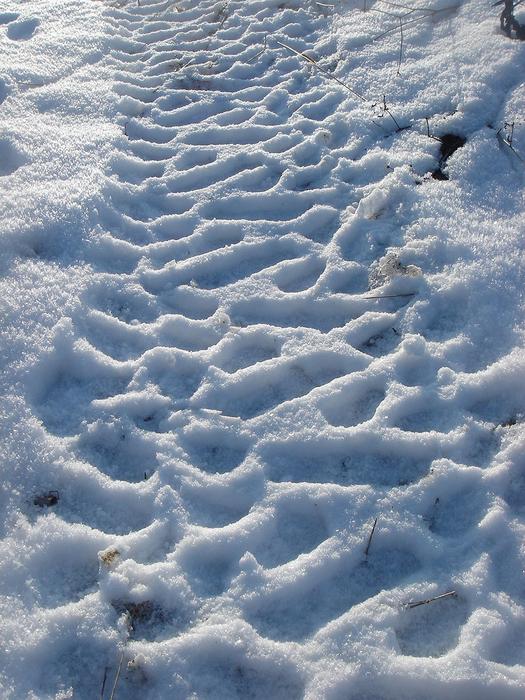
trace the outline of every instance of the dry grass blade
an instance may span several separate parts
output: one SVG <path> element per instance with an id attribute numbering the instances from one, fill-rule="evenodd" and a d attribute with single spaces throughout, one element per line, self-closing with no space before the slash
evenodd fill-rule
<path id="1" fill-rule="evenodd" d="M 251 58 L 247 60 L 247 63 L 250 63 L 254 61 L 258 58 L 266 51 L 267 47 L 267 36 L 265 36 L 263 48 L 258 52 Z"/>
<path id="2" fill-rule="evenodd" d="M 406 10 L 410 13 L 417 12 L 423 12 L 431 14 L 440 11 L 429 7 L 417 7 L 408 5 L 401 3 L 393 2 L 390 0 L 378 0 L 378 2 L 393 7 Z"/>
<path id="3" fill-rule="evenodd" d="M 427 135 L 428 137 L 441 143 L 442 143 L 442 139 L 431 134 L 430 131 L 429 121 L 428 117 L 425 117 L 426 124 L 427 130 Z"/>
<path id="4" fill-rule="evenodd" d="M 365 557 L 368 557 L 368 555 L 372 541 L 376 527 L 378 520 L 378 518 L 376 517 L 373 524 L 372 529 L 369 536 L 366 548 L 365 549 Z"/>
<path id="5" fill-rule="evenodd" d="M 104 673 L 101 687 L 100 696 L 99 695 L 100 700 L 103 700 L 104 694 L 107 678 L 108 671 L 108 667 L 106 666 L 104 670 Z"/>
<path id="6" fill-rule="evenodd" d="M 296 55 L 302 58 L 324 75 L 338 83 L 358 99 L 366 104 L 368 102 L 366 98 L 351 87 L 346 83 L 338 78 L 329 71 L 321 66 L 313 59 L 306 54 L 295 49 L 287 44 L 276 39 L 276 43 Z M 384 110 L 392 120 L 396 126 L 397 130 L 401 129 L 400 125 L 386 105 L 386 100 L 383 98 Z M 372 119 L 372 123 L 382 130 L 386 130 L 385 127 Z"/>
<path id="7" fill-rule="evenodd" d="M 511 142 L 504 137 L 498 132 L 497 136 L 499 140 L 511 150 L 518 159 L 519 160 L 523 163 L 525 163 L 525 159 L 518 153 L 514 147 Z"/>
<path id="8" fill-rule="evenodd" d="M 306 54 L 295 49 L 287 44 L 276 39 L 276 43 L 298 56 L 301 57 L 315 67 L 315 68 L 328 77 L 334 80 L 360 100 L 366 103 L 367 99 L 327 70 L 322 67 L 313 59 Z"/>
<path id="9" fill-rule="evenodd" d="M 376 299 L 391 298 L 410 297 L 415 296 L 415 293 L 403 293 L 401 294 L 392 294 L 380 295 L 368 296 L 362 297 L 365 299 Z"/>
<path id="10" fill-rule="evenodd" d="M 404 23 L 403 24 L 403 28 L 405 28 L 423 20 L 441 13 L 452 10 L 457 9 L 460 5 L 452 5 L 446 7 L 439 10 L 430 10 L 423 9 L 419 10 L 419 7 L 417 10 L 426 13 Z M 375 41 L 387 35 L 400 29 L 399 25 L 392 27 L 378 35 L 374 36 L 370 41 Z M 416 10 L 412 9 L 412 10 L 406 14 L 411 14 Z"/>
<path id="11" fill-rule="evenodd" d="M 369 10 L 370 12 L 374 12 L 398 19 L 398 20 L 412 13 L 406 13 L 402 15 L 392 12 L 386 10 L 382 10 L 378 8 L 370 8 Z"/>
<path id="12" fill-rule="evenodd" d="M 516 150 L 513 145 L 515 123 L 514 121 L 510 123 L 506 121 L 503 126 L 497 131 L 496 135 L 499 141 L 503 144 L 507 146 L 522 163 L 525 163 L 524 159 Z"/>
<path id="13" fill-rule="evenodd" d="M 416 23 L 426 18 L 434 16 L 438 11 L 431 8 L 419 7 L 412 7 L 398 3 L 392 2 L 388 0 L 377 0 L 390 7 L 406 10 L 406 12 L 401 13 L 397 13 L 376 8 L 369 8 L 373 11 L 393 18 L 398 21 L 398 26 L 392 27 L 388 30 L 372 39 L 374 41 L 390 33 L 399 29 L 400 33 L 400 44 L 397 71 L 397 75 L 399 75 L 403 57 L 404 39 L 404 29 L 405 27 Z M 404 22 L 404 19 L 416 13 L 423 13 L 411 20 Z M 452 9 L 452 5 L 450 8 L 443 9 Z"/>
<path id="14" fill-rule="evenodd" d="M 406 606 L 409 610 L 410 609 L 423 605 L 427 604 L 443 599 L 452 597 L 456 597 L 457 595 L 456 591 L 453 590 L 431 598 L 413 602 L 407 603 Z"/>
<path id="15" fill-rule="evenodd" d="M 375 41 L 384 37 L 391 33 L 399 30 L 399 25 L 395 25 L 397 26 L 392 27 L 380 34 L 373 37 L 370 41 Z M 404 27 L 410 26 L 427 18 L 432 16 L 429 12 L 428 14 L 422 15 L 414 19 L 408 21 L 404 23 Z"/>
<path id="16" fill-rule="evenodd" d="M 119 662 L 112 689 L 108 700 L 114 700 L 117 687 L 120 679 L 121 673 L 124 657 L 124 650 L 122 650 Z"/>

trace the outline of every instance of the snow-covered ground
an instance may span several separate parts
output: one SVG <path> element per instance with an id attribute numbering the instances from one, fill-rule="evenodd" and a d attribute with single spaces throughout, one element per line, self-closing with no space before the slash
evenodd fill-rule
<path id="1" fill-rule="evenodd" d="M 0 2 L 0 226 L 1 391 L 0 695 L 2 699 L 397 700 L 518 700 L 525 695 L 525 404 L 524 297 L 525 45 L 500 33 L 497 9 L 485 0 L 394 0 L 167 0 L 20 0 Z"/>

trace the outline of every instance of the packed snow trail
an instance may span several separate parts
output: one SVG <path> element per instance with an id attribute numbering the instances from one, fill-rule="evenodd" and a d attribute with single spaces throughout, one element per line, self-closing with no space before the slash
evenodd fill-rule
<path id="1" fill-rule="evenodd" d="M 52 9 L 42 0 L 2 14 L 10 71 L 20 42 L 31 57 L 31 41 L 44 41 L 47 17 L 57 30 L 38 51 L 62 41 L 41 81 L 14 68 L 1 87 L 10 130 L 0 145 L 8 203 L 2 293 L 6 303 L 4 424 L 7 428 L 1 587 L 5 642 L 0 679 L 4 698 L 95 698 L 115 685 L 115 698 L 432 700 L 456 698 L 521 699 L 525 686 L 524 496 L 523 183 L 524 125 L 515 118 L 525 105 L 523 46 L 499 34 L 493 10 L 474 0 L 450 9 L 438 2 L 406 35 L 401 55 L 395 18 L 345 3 L 265 0 L 88 4 L 70 1 Z M 42 120 L 49 125 L 49 151 L 36 155 Z M 446 133 L 465 138 L 455 152 L 445 152 Z M 50 164 L 40 189 L 34 182 L 46 158 Z M 54 115 L 68 123 L 59 139 Z M 503 125 L 516 120 L 511 142 Z M 405 605 L 453 593 L 416 607 Z"/>

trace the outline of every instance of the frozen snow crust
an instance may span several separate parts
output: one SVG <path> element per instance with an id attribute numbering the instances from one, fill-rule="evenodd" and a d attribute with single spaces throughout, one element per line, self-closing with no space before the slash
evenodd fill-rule
<path id="1" fill-rule="evenodd" d="M 398 16 L 408 10 L 382 1 L 319 3 L 308 0 L 254 0 L 97 3 L 81 0 L 4 2 L 1 11 L 0 135 L 3 480 L 0 561 L 1 625 L 0 690 L 5 699 L 138 699 L 379 700 L 519 699 L 525 692 L 524 516 L 525 512 L 525 355 L 523 349 L 524 45 L 500 35 L 496 10 L 481 0 L 452 4 L 434 0 L 404 32 L 401 61 Z M 362 100 L 286 47 L 302 52 L 363 96 Z M 466 143 L 450 154 L 438 138 L 461 135 Z M 451 591 L 452 595 L 410 609 L 407 604 Z"/>

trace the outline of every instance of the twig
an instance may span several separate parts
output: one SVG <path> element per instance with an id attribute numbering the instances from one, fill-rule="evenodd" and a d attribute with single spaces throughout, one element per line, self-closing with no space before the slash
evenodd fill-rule
<path id="1" fill-rule="evenodd" d="M 373 536 L 375 531 L 378 519 L 378 517 L 376 517 L 373 524 L 372 529 L 369 536 L 366 548 L 364 553 L 366 558 L 367 557 L 368 557 L 369 550 L 371 545 Z"/>
<path id="2" fill-rule="evenodd" d="M 525 163 L 525 159 L 521 156 L 509 142 L 504 139 L 501 140 L 510 148 L 510 149 L 519 160 L 523 163 Z"/>
<path id="3" fill-rule="evenodd" d="M 505 128 L 509 127 L 510 129 L 510 133 L 507 137 L 507 141 L 510 147 L 511 146 L 512 146 L 513 137 L 514 133 L 514 122 L 511 123 L 505 122 Z"/>
<path id="4" fill-rule="evenodd" d="M 107 678 L 108 668 L 107 665 L 104 670 L 104 674 L 100 693 L 100 700 L 103 700 L 106 682 Z"/>
<path id="5" fill-rule="evenodd" d="M 123 648 L 120 658 L 119 663 L 115 677 L 111 693 L 108 700 L 114 700 L 116 690 L 121 674 L 122 667 L 124 658 L 124 650 Z"/>
<path id="6" fill-rule="evenodd" d="M 431 134 L 430 131 L 429 125 L 429 121 L 428 117 L 425 117 L 427 129 L 427 136 L 432 139 L 437 140 L 437 141 L 442 143 L 442 139 Z"/>
<path id="7" fill-rule="evenodd" d="M 395 123 L 398 130 L 401 131 L 401 127 L 387 106 L 386 97 L 387 96 L 383 95 L 383 108 L 384 112 L 388 114 L 394 122 Z"/>
<path id="8" fill-rule="evenodd" d="M 456 597 L 457 595 L 456 591 L 453 590 L 431 598 L 418 601 L 414 602 L 410 602 L 406 604 L 406 608 L 411 609 L 423 605 L 428 604 L 441 599 L 452 597 Z"/>
<path id="9" fill-rule="evenodd" d="M 512 130 L 510 139 L 501 135 L 502 130 L 506 127 L 501 127 L 496 134 L 497 138 L 504 144 L 509 147 L 509 148 L 519 160 L 523 163 L 525 163 L 525 159 L 518 153 L 512 144 L 513 130 Z"/>

